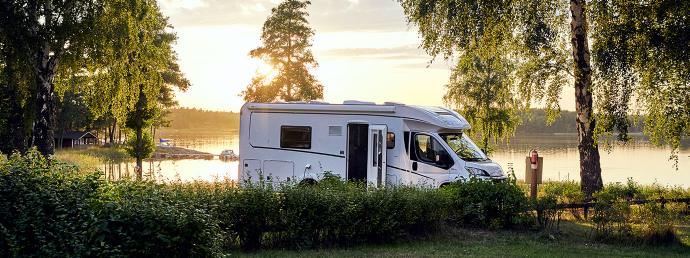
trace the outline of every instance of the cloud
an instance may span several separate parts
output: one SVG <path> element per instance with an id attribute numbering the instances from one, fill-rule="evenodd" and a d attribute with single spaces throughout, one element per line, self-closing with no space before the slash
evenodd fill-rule
<path id="1" fill-rule="evenodd" d="M 354 31 L 382 31 L 405 30 L 407 26 L 400 5 L 392 0 L 315 0 L 308 8 L 309 15 L 308 19 L 317 32 L 343 31 L 347 30 Z M 238 25 L 261 27 L 263 23 L 270 13 L 271 8 L 276 7 L 279 1 L 273 0 L 158 0 L 165 14 L 170 17 L 174 27 L 201 26 Z"/>
<path id="2" fill-rule="evenodd" d="M 188 10 L 204 7 L 205 5 L 204 0 L 159 0 L 158 3 L 164 13 L 171 15 Z"/>
<path id="3" fill-rule="evenodd" d="M 423 52 L 423 51 L 412 45 L 404 46 L 389 48 L 342 48 L 325 50 L 320 52 L 321 56 L 335 58 L 363 58 L 386 59 L 427 59 Z"/>

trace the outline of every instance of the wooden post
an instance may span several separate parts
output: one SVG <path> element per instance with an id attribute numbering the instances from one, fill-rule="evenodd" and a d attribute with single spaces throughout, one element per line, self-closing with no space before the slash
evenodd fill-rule
<path id="1" fill-rule="evenodd" d="M 537 196 L 537 169 L 532 169 L 532 175 L 530 185 L 530 195 L 532 199 L 532 200 L 536 200 Z"/>

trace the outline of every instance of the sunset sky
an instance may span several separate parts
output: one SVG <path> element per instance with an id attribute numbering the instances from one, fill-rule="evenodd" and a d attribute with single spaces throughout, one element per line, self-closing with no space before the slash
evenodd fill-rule
<path id="1" fill-rule="evenodd" d="M 312 0 L 308 19 L 316 34 L 313 39 L 313 52 L 320 66 L 313 72 L 324 86 L 324 100 L 333 104 L 352 99 L 377 102 L 394 101 L 409 104 L 441 106 L 444 92 L 450 73 L 450 64 L 438 57 L 431 66 L 427 67 L 431 57 L 418 47 L 421 41 L 416 28 L 409 26 L 406 22 L 400 6 L 396 0 Z M 248 57 L 248 52 L 259 45 L 261 28 L 271 9 L 281 1 L 275 0 L 158 0 L 163 11 L 168 16 L 179 38 L 176 47 L 181 68 L 193 85 L 189 91 L 177 94 L 180 106 L 229 111 L 238 111 L 244 101 L 238 95 L 246 86 L 257 70 L 261 68 L 260 61 Z M 562 108 L 573 110 L 573 101 L 561 101 Z M 572 96 L 570 87 L 565 87 L 564 96 Z"/>

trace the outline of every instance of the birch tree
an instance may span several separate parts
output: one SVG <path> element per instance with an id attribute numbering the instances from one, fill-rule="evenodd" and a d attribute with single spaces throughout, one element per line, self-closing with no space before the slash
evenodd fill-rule
<path id="1" fill-rule="evenodd" d="M 83 55 L 84 44 L 92 35 L 90 34 L 94 19 L 98 15 L 101 4 L 96 0 L 76 0 L 72 1 L 50 0 L 41 1 L 35 0 L 1 0 L 0 5 L 0 33 L 9 40 L 4 42 L 6 46 L 16 52 L 30 69 L 33 78 L 31 87 L 35 90 L 33 98 L 33 103 L 35 118 L 32 122 L 32 133 L 31 142 L 43 155 L 50 155 L 54 153 L 54 130 L 56 122 L 56 115 L 55 104 L 56 100 L 55 87 L 55 80 L 61 65 L 69 65 Z"/>
<path id="2" fill-rule="evenodd" d="M 525 0 L 491 1 L 442 0 L 436 1 L 412 0 L 399 0 L 410 23 L 418 27 L 423 40 L 421 45 L 430 55 L 448 58 L 467 53 L 478 39 L 488 37 L 508 45 L 508 56 L 516 62 L 514 90 L 524 109 L 534 102 L 542 102 L 553 118 L 560 109 L 558 103 L 563 87 L 569 84 L 574 86 L 577 130 L 579 144 L 581 189 L 588 197 L 603 186 L 597 136 L 617 132 L 620 140 L 627 140 L 628 118 L 632 111 L 646 118 L 645 131 L 656 144 L 669 144 L 677 151 L 681 139 L 689 134 L 690 120 L 688 61 L 690 57 L 687 50 L 690 45 L 687 1 L 664 0 L 642 1 L 629 0 L 615 1 L 600 0 L 588 2 L 584 0 L 537 1 Z M 492 33 L 496 28 L 509 28 L 503 33 Z M 590 49 L 590 39 L 595 39 L 594 49 Z M 491 51 L 492 45 L 484 45 L 487 50 Z M 637 108 L 631 111 L 631 101 Z M 597 124 L 597 117 L 603 123 Z"/>

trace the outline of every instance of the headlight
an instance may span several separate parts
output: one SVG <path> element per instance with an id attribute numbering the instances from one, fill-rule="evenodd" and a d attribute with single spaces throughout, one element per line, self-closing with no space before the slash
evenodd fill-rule
<path id="1" fill-rule="evenodd" d="M 469 167 L 465 167 L 466 169 L 470 174 L 470 175 L 475 176 L 490 177 L 490 174 L 485 170 L 479 168 Z"/>

